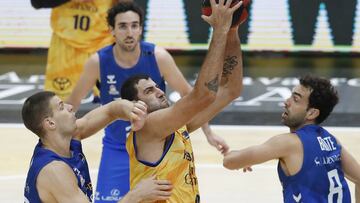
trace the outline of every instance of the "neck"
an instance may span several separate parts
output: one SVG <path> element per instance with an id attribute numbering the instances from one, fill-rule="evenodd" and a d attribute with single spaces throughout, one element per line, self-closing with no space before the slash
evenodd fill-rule
<path id="1" fill-rule="evenodd" d="M 49 133 L 43 138 L 41 140 L 44 148 L 48 149 L 52 151 L 61 156 L 66 157 L 71 157 L 70 146 L 71 138 L 73 137 L 69 136 L 62 136 L 58 134 L 53 134 Z"/>
<path id="2" fill-rule="evenodd" d="M 125 68 L 130 68 L 134 66 L 138 62 L 141 52 L 140 47 L 140 43 L 138 43 L 133 51 L 129 51 L 122 49 L 119 45 L 115 44 L 113 51 L 115 58 L 116 62 L 121 66 Z"/>
<path id="3" fill-rule="evenodd" d="M 295 131 L 307 125 L 311 125 L 316 123 L 314 122 L 309 122 L 311 121 L 307 122 L 306 122 L 301 125 L 300 125 L 296 127 L 290 127 L 290 132 L 294 133 Z"/>

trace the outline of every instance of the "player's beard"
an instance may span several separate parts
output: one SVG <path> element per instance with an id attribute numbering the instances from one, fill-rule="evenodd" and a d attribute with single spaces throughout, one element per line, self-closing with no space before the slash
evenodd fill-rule
<path id="1" fill-rule="evenodd" d="M 293 115 L 289 112 L 287 112 L 285 117 L 282 117 L 281 121 L 284 125 L 289 127 L 291 129 L 297 129 L 303 125 L 304 125 L 304 121 L 306 113 L 299 115 L 300 114 L 294 115 Z"/>
<path id="2" fill-rule="evenodd" d="M 139 44 L 140 38 L 129 38 L 125 39 L 122 43 L 119 43 L 121 49 L 126 52 L 134 52 Z M 130 41 L 131 41 L 131 43 L 126 43 Z"/>
<path id="3" fill-rule="evenodd" d="M 166 98 L 165 100 L 159 103 L 155 103 L 157 104 L 153 103 L 147 104 L 148 106 L 148 113 L 150 113 L 156 111 L 160 109 L 168 108 L 170 105 L 169 101 Z"/>

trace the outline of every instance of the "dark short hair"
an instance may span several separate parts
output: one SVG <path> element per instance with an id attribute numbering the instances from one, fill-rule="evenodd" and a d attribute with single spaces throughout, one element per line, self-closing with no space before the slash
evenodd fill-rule
<path id="1" fill-rule="evenodd" d="M 138 92 L 136 87 L 135 87 L 141 79 L 145 79 L 147 80 L 151 77 L 145 74 L 139 74 L 130 77 L 124 82 L 121 88 L 121 97 L 122 99 L 126 99 L 132 101 L 137 101 L 138 99 L 138 95 L 137 97 Z"/>
<path id="2" fill-rule="evenodd" d="M 142 9 L 136 3 L 132 1 L 124 1 L 117 4 L 108 10 L 107 17 L 107 22 L 109 26 L 114 27 L 115 27 L 115 19 L 116 15 L 120 13 L 124 13 L 128 11 L 132 11 L 138 14 L 139 15 L 140 23 L 141 27 L 143 25 L 144 17 L 144 13 Z"/>
<path id="3" fill-rule="evenodd" d="M 329 115 L 332 111 L 336 104 L 338 103 L 339 99 L 337 91 L 332 85 L 330 81 L 330 80 L 327 79 L 314 76 L 307 75 L 300 78 L 300 84 L 305 87 L 310 89 L 311 92 L 309 97 L 309 101 L 308 108 L 315 108 L 319 110 L 320 112 L 319 116 L 316 118 L 315 122 L 318 124 L 322 123 Z"/>
<path id="4" fill-rule="evenodd" d="M 46 117 L 54 115 L 53 114 L 52 110 L 50 107 L 49 102 L 50 104 L 50 99 L 54 97 L 55 93 L 48 91 L 43 91 L 35 94 L 26 99 L 26 100 L 23 105 L 22 110 L 22 119 L 25 126 L 30 130 L 41 138 L 45 135 L 45 132 L 42 126 L 42 122 Z"/>

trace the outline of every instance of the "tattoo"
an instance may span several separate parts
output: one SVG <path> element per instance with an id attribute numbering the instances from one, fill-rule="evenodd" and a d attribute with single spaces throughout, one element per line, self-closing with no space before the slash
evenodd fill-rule
<path id="1" fill-rule="evenodd" d="M 211 80 L 207 83 L 205 81 L 205 87 L 206 85 L 208 89 L 212 91 L 217 92 L 218 90 L 219 84 L 218 75 L 219 77 L 218 73 L 215 78 Z"/>
<path id="2" fill-rule="evenodd" d="M 234 68 L 238 63 L 237 56 L 227 56 L 224 61 L 222 76 L 222 80 L 226 83 L 227 83 L 229 75 L 231 75 Z"/>

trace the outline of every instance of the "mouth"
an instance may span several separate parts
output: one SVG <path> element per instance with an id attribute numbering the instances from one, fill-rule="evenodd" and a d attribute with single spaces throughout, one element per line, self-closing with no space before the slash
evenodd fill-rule
<path id="1" fill-rule="evenodd" d="M 130 44 L 134 43 L 135 40 L 133 39 L 127 39 L 124 41 L 126 44 Z"/>
<path id="2" fill-rule="evenodd" d="M 166 97 L 162 97 L 164 98 L 161 100 L 161 104 L 162 103 L 168 104 L 168 101 Z"/>
<path id="3" fill-rule="evenodd" d="M 286 111 L 285 110 L 282 114 L 281 118 L 283 119 L 288 117 L 288 112 Z"/>

